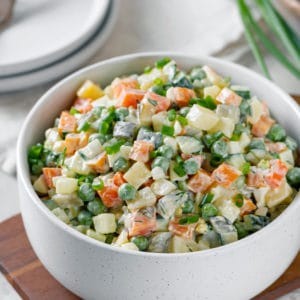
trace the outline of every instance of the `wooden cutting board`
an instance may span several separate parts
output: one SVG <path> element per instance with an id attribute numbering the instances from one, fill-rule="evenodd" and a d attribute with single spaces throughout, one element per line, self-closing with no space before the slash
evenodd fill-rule
<path id="1" fill-rule="evenodd" d="M 38 259 L 33 250 L 27 238 L 20 214 L 0 223 L 0 270 L 16 290 L 23 299 L 40 300 L 40 299 L 47 300 L 74 300 L 79 298 L 66 289 L 51 276 Z M 300 252 L 291 265 L 281 277 L 262 293 L 252 300 L 273 300 L 297 288 L 300 288 Z M 300 102 L 300 97 L 294 97 L 299 104 Z"/>
<path id="2" fill-rule="evenodd" d="M 22 219 L 20 214 L 0 223 L 0 270 L 16 290 L 23 299 L 40 300 L 40 299 L 47 300 L 74 300 L 79 298 L 63 287 L 59 282 L 55 280 L 43 266 L 35 254 L 27 238 L 23 224 Z M 297 288 L 300 288 L 300 252 L 292 264 L 280 278 L 261 294 L 252 300 L 273 300 Z"/>

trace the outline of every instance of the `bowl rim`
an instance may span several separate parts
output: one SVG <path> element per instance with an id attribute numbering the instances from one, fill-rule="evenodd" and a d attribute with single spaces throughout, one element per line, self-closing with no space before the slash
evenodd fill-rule
<path id="1" fill-rule="evenodd" d="M 200 55 L 193 53 L 186 54 L 182 52 L 166 51 L 158 51 L 153 52 L 141 52 L 118 56 L 104 60 L 80 69 L 59 81 L 44 93 L 35 104 L 27 115 L 20 131 L 17 143 L 17 175 L 19 185 L 22 184 L 30 199 L 36 207 L 52 224 L 78 240 L 85 242 L 96 247 L 122 254 L 169 259 L 173 259 L 179 257 L 188 257 L 195 256 L 203 257 L 220 254 L 244 247 L 258 239 L 259 237 L 267 235 L 273 230 L 279 227 L 289 216 L 290 212 L 300 206 L 300 192 L 298 192 L 290 205 L 274 220 L 269 224 L 260 230 L 242 239 L 232 243 L 214 248 L 199 251 L 183 253 L 162 253 L 135 251 L 129 250 L 103 243 L 89 237 L 66 224 L 55 216 L 42 202 L 34 190 L 27 172 L 27 150 L 23 146 L 26 140 L 26 131 L 32 119 L 42 106 L 46 102 L 50 101 L 52 93 L 82 74 L 107 64 L 113 64 L 128 60 L 146 58 L 155 58 L 166 57 L 188 59 L 199 59 L 208 63 L 212 62 L 248 75 L 255 76 L 255 80 L 257 80 L 267 87 L 274 90 L 281 98 L 295 113 L 300 122 L 300 108 L 290 96 L 275 84 L 261 75 L 241 65 L 210 56 Z"/>

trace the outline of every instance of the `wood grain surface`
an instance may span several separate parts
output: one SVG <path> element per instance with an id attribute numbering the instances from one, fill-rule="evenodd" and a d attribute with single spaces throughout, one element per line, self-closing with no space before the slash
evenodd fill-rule
<path id="1" fill-rule="evenodd" d="M 52 277 L 49 273 L 43 266 L 33 251 L 26 235 L 21 216 L 20 214 L 0 223 L 0 270 L 16 290 L 23 299 L 42 300 L 74 300 L 79 298 L 66 289 Z M 252 300 L 273 300 L 297 288 L 300 288 L 300 252 L 291 265 L 281 277 L 262 293 Z M 300 105 L 300 96 L 294 98 Z"/>

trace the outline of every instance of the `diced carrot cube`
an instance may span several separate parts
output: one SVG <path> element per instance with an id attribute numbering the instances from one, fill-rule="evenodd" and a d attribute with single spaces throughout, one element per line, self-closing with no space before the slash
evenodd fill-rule
<path id="1" fill-rule="evenodd" d="M 197 225 L 197 223 L 189 224 L 185 224 L 183 225 L 179 224 L 179 222 L 180 218 L 176 218 L 176 219 L 169 222 L 168 230 L 178 236 L 180 236 L 187 239 L 192 239 L 193 237 L 194 232 Z"/>
<path id="2" fill-rule="evenodd" d="M 152 92 L 147 92 L 147 93 L 145 96 L 151 104 L 155 106 L 155 113 L 157 113 L 163 111 L 167 111 L 171 104 L 171 100 L 166 97 L 162 96 Z"/>
<path id="3" fill-rule="evenodd" d="M 240 216 L 243 216 L 250 213 L 256 209 L 256 205 L 249 199 L 244 199 L 244 201 L 243 205 L 240 210 Z"/>
<path id="4" fill-rule="evenodd" d="M 87 161 L 86 164 L 93 169 L 93 171 L 97 172 L 98 173 L 106 173 L 109 169 L 108 158 L 106 152 L 104 151 L 91 160 Z"/>
<path id="5" fill-rule="evenodd" d="M 53 168 L 45 167 L 44 169 L 43 167 L 43 172 L 44 178 L 48 187 L 51 188 L 55 187 L 54 186 L 53 181 L 53 177 L 61 176 L 62 172 L 61 173 L 61 168 Z"/>
<path id="6" fill-rule="evenodd" d="M 221 185 L 227 188 L 229 188 L 234 182 L 241 174 L 241 172 L 232 166 L 229 165 L 225 163 L 222 163 L 222 164 L 218 166 L 218 168 L 213 171 L 212 175 L 212 179 Z"/>
<path id="7" fill-rule="evenodd" d="M 72 133 L 68 134 L 67 134 L 65 139 L 66 155 L 72 155 L 79 149 L 87 145 L 88 141 L 88 135 L 85 133 L 81 134 L 77 134 Z"/>
<path id="8" fill-rule="evenodd" d="M 254 170 L 256 171 L 251 170 L 247 177 L 247 184 L 248 186 L 258 188 L 266 186 L 266 185 L 263 174 L 262 173 L 260 170 Z"/>
<path id="9" fill-rule="evenodd" d="M 81 113 L 84 113 L 82 114 L 89 112 L 93 107 L 91 103 L 93 101 L 90 99 L 86 99 L 78 98 L 74 101 L 73 106 L 73 107 Z"/>
<path id="10" fill-rule="evenodd" d="M 129 236 L 147 236 L 151 234 L 152 232 L 156 230 L 156 212 L 154 207 L 148 207 L 144 209 L 139 211 L 133 212 L 131 218 L 130 227 L 128 228 Z"/>
<path id="11" fill-rule="evenodd" d="M 133 89 L 123 88 L 118 99 L 118 103 L 117 101 L 116 107 L 130 107 L 137 108 L 137 104 L 139 100 L 140 101 L 144 98 L 145 92 L 141 90 Z"/>
<path id="12" fill-rule="evenodd" d="M 284 179 L 288 171 L 288 167 L 282 161 L 278 159 L 276 159 L 270 161 L 270 173 L 265 176 L 265 180 L 268 185 L 272 188 L 274 189 L 280 186 L 280 185 Z"/>
<path id="13" fill-rule="evenodd" d="M 235 106 L 239 106 L 242 100 L 242 98 L 237 94 L 228 88 L 226 86 L 225 89 L 224 87 L 218 95 L 217 94 L 216 100 L 224 104 L 233 105 Z"/>
<path id="14" fill-rule="evenodd" d="M 254 136 L 259 137 L 264 137 L 268 132 L 272 126 L 275 122 L 274 120 L 269 117 L 269 116 L 264 114 L 264 115 L 261 116 L 257 122 L 253 124 L 251 131 Z"/>
<path id="15" fill-rule="evenodd" d="M 196 97 L 196 96 L 195 92 L 191 89 L 186 88 L 182 87 L 172 87 L 168 89 L 167 93 L 167 97 L 179 107 L 180 107 L 188 106 L 189 101 L 191 98 Z"/>
<path id="16" fill-rule="evenodd" d="M 101 199 L 104 205 L 108 208 L 119 206 L 122 202 L 118 195 L 118 186 L 117 186 L 110 182 L 108 182 L 107 185 L 105 185 L 103 189 L 97 191 L 97 192 Z"/>
<path id="17" fill-rule="evenodd" d="M 124 88 L 131 89 L 138 89 L 139 85 L 137 80 L 132 78 L 126 78 L 119 80 L 119 81 L 112 84 L 113 94 L 113 95 L 115 99 L 119 98 L 119 97 L 121 93 Z"/>
<path id="18" fill-rule="evenodd" d="M 77 125 L 77 119 L 73 116 L 67 111 L 63 111 L 60 116 L 58 127 L 59 132 L 60 134 L 65 133 L 71 133 L 76 131 Z"/>
<path id="19" fill-rule="evenodd" d="M 202 169 L 190 178 L 187 185 L 190 190 L 195 193 L 204 192 L 207 190 L 212 183 L 213 182 L 209 173 Z"/>
<path id="20" fill-rule="evenodd" d="M 154 146 L 152 142 L 142 140 L 138 140 L 136 141 L 135 141 L 133 146 L 129 155 L 129 158 L 136 161 L 147 162 L 149 159 L 150 153 L 154 148 Z"/>
<path id="21" fill-rule="evenodd" d="M 116 172 L 113 177 L 113 181 L 114 185 L 119 186 L 120 186 L 125 183 L 126 183 L 126 180 L 124 178 L 124 173 L 120 172 Z"/>

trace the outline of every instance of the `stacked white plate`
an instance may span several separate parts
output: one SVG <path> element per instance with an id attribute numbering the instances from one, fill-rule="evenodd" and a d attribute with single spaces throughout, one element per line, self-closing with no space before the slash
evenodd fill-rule
<path id="1" fill-rule="evenodd" d="M 50 0 L 17 0 L 14 9 L 13 18 L 7 27 L 0 32 L 0 93 L 9 92 L 23 89 L 59 78 L 76 69 L 100 49 L 112 29 L 116 13 L 114 0 L 63 0 Z"/>

